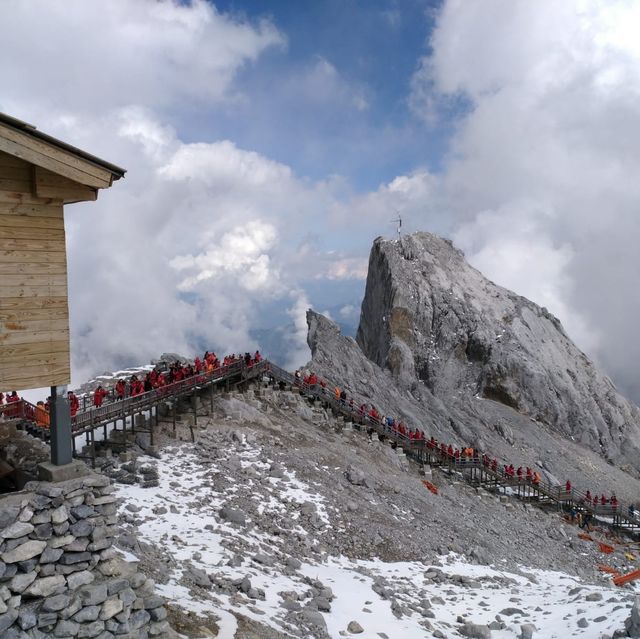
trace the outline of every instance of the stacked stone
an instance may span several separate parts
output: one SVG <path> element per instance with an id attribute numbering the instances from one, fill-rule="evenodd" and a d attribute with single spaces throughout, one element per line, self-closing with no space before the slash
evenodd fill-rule
<path id="1" fill-rule="evenodd" d="M 0 636 L 4 639 L 39 639 L 43 637 L 117 639 L 138 639 L 175 636 L 166 619 L 167 615 L 162 598 L 154 593 L 154 583 L 121 559 L 112 546 L 116 533 L 116 496 L 107 476 L 89 475 L 58 483 L 32 482 L 25 487 L 25 491 L 0 497 Z"/>

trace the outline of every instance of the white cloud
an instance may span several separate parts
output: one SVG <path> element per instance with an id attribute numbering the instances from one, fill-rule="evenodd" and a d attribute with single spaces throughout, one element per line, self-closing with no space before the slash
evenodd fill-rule
<path id="1" fill-rule="evenodd" d="M 339 309 L 339 314 L 342 319 L 353 319 L 359 317 L 360 309 L 355 306 L 351 304 L 347 304 Z"/>
<path id="2" fill-rule="evenodd" d="M 294 328 L 293 332 L 289 337 L 290 348 L 288 358 L 284 366 L 289 370 L 293 370 L 297 369 L 307 362 L 310 358 L 310 350 L 306 342 L 307 332 L 306 313 L 310 306 L 309 301 L 303 290 L 292 291 L 292 296 L 294 300 L 292 306 L 286 311 L 293 322 Z"/>
<path id="3" fill-rule="evenodd" d="M 186 272 L 190 274 L 179 283 L 178 288 L 183 291 L 192 291 L 200 284 L 216 278 L 233 278 L 248 291 L 254 291 L 276 288 L 279 273 L 270 270 L 270 259 L 267 251 L 273 248 L 277 235 L 276 230 L 272 225 L 253 219 L 242 226 L 235 227 L 223 235 L 219 244 L 207 247 L 205 252 L 197 255 L 183 255 L 172 258 L 169 263 L 171 267 L 180 272 Z"/>
<path id="4" fill-rule="evenodd" d="M 612 372 L 640 397 L 640 388 L 633 389 L 630 363 L 640 358 L 640 341 L 636 339 L 635 318 L 640 312 L 640 298 L 632 293 L 637 283 L 636 247 L 640 231 L 637 203 L 640 197 L 640 47 L 635 33 L 640 22 L 640 3 L 622 0 L 605 3 L 589 0 L 528 2 L 524 0 L 467 2 L 450 0 L 444 3 L 431 43 L 432 54 L 424 58 L 413 80 L 412 104 L 426 119 L 461 109 L 449 156 L 436 190 L 451 220 L 450 229 L 475 264 L 493 279 L 531 297 L 558 315 L 580 345 L 602 360 Z"/>
<path id="5" fill-rule="evenodd" d="M 368 266 L 367 259 L 358 257 L 343 257 L 343 258 L 330 261 L 327 270 L 317 275 L 317 279 L 341 280 L 350 279 L 366 279 Z"/>
<path id="6" fill-rule="evenodd" d="M 235 73 L 245 64 L 254 60 L 269 46 L 284 46 L 285 40 L 271 23 L 250 24 L 218 12 L 212 3 L 200 0 L 184 3 L 171 0 L 110 0 L 106 2 L 71 0 L 52 2 L 41 0 L 6 0 L 2 6 L 0 33 L 3 49 L 11 54 L 2 65 L 3 79 L 11 88 L 12 100 L 32 99 L 35 88 L 47 97 L 48 106 L 65 109 L 101 111 L 106 108 L 136 104 L 158 109 L 233 98 L 232 83 Z M 30 70 L 25 74 L 25 63 Z"/>

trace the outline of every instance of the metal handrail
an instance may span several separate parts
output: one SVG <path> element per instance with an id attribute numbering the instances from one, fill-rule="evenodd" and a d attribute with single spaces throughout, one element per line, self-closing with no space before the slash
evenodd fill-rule
<path id="1" fill-rule="evenodd" d="M 616 506 L 597 504 L 588 500 L 586 494 L 572 487 L 568 492 L 565 485 L 555 485 L 541 480 L 536 482 L 529 478 L 508 475 L 500 465 L 495 469 L 483 463 L 481 452 L 475 451 L 475 457 L 454 457 L 439 447 L 428 448 L 429 439 L 414 439 L 387 425 L 383 419 L 364 412 L 351 401 L 346 401 L 338 397 L 324 385 L 317 384 L 311 385 L 268 360 L 262 360 L 249 366 L 242 359 L 225 366 L 221 366 L 208 373 L 200 373 L 145 393 L 106 403 L 101 406 L 79 412 L 71 418 L 72 432 L 74 436 L 120 418 L 124 415 L 146 410 L 163 401 L 173 400 L 196 391 L 200 387 L 226 380 L 240 375 L 244 381 L 268 372 L 275 379 L 296 387 L 302 392 L 326 402 L 338 413 L 358 420 L 371 427 L 380 435 L 387 437 L 410 454 L 429 448 L 429 456 L 435 457 L 434 463 L 439 462 L 460 470 L 480 468 L 494 476 L 504 485 L 517 486 L 530 486 L 555 502 L 571 504 L 594 515 L 618 518 L 635 525 L 640 523 L 640 512 L 635 509 L 632 517 L 629 504 L 618 502 Z M 0 405 L 0 415 L 36 422 L 37 411 L 42 409 L 21 398 L 21 401 Z"/>
<path id="2" fill-rule="evenodd" d="M 586 500 L 586 495 L 572 487 L 568 492 L 565 485 L 556 485 L 540 480 L 536 483 L 530 478 L 507 475 L 501 465 L 494 470 L 482 464 L 482 452 L 476 451 L 475 458 L 462 457 L 458 459 L 445 453 L 439 447 L 431 450 L 433 455 L 449 465 L 461 470 L 481 468 L 500 479 L 501 483 L 516 486 L 529 486 L 555 502 L 572 504 L 597 516 L 617 517 L 632 524 L 640 524 L 640 512 L 634 509 L 634 515 L 630 516 L 629 505 L 619 501 L 615 507 L 609 504 L 596 506 Z M 296 386 L 303 392 L 325 401 L 338 412 L 351 417 L 355 417 L 373 426 L 378 432 L 394 440 L 398 447 L 413 449 L 422 449 L 427 447 L 429 439 L 413 439 L 387 426 L 381 418 L 376 418 L 366 413 L 361 413 L 359 407 L 338 398 L 325 386 L 319 384 L 311 385 L 271 363 L 271 373 L 285 382 Z"/>

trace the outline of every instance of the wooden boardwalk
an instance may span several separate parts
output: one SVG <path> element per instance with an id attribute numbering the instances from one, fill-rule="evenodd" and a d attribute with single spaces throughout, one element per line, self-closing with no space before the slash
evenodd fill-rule
<path id="1" fill-rule="evenodd" d="M 416 440 L 391 429 L 380 420 L 359 413 L 358 408 L 336 398 L 333 392 L 318 385 L 309 386 L 286 371 L 272 364 L 270 373 L 276 378 L 298 388 L 303 394 L 319 400 L 332 409 L 334 413 L 377 434 L 378 438 L 389 441 L 394 447 L 401 448 L 408 457 L 420 464 L 440 468 L 449 473 L 456 473 L 467 483 L 496 493 L 502 492 L 523 500 L 542 505 L 551 505 L 568 512 L 572 510 L 599 520 L 613 527 L 636 533 L 640 532 L 640 513 L 636 509 L 632 515 L 628 504 L 618 502 L 617 506 L 595 504 L 582 492 L 573 487 L 568 492 L 563 485 L 555 485 L 542 481 L 536 482 L 506 474 L 501 466 L 493 470 L 490 464 L 482 463 L 482 451 L 476 451 L 476 456 L 469 458 L 451 456 L 438 447 L 430 449 L 428 440 Z"/>
<path id="2" fill-rule="evenodd" d="M 310 386 L 290 373 L 267 360 L 248 367 L 241 361 L 219 368 L 208 374 L 200 374 L 146 393 L 80 412 L 72 418 L 72 430 L 75 456 L 95 460 L 98 439 L 95 434 L 102 430 L 102 439 L 110 438 L 110 446 L 117 445 L 118 438 L 126 449 L 127 435 L 145 432 L 149 434 L 150 445 L 154 446 L 154 431 L 159 422 L 159 408 L 167 405 L 172 412 L 174 431 L 176 427 L 178 401 L 190 400 L 194 423 L 197 426 L 197 398 L 209 398 L 212 409 L 216 392 L 241 387 L 266 375 L 282 385 L 293 388 L 311 399 L 318 400 L 338 415 L 402 449 L 408 458 L 422 465 L 439 468 L 448 473 L 457 474 L 467 483 L 496 493 L 500 492 L 541 505 L 551 505 L 568 512 L 572 509 L 615 527 L 640 533 L 640 513 L 631 514 L 628 504 L 618 503 L 616 507 L 594 503 L 583 493 L 573 488 L 569 492 L 563 487 L 542 481 L 536 482 L 508 475 L 501 466 L 493 469 L 476 450 L 476 456 L 469 458 L 456 458 L 438 447 L 430 448 L 428 440 L 416 440 L 389 428 L 380 420 L 359 414 L 358 408 L 336 398 L 334 393 L 318 385 Z M 17 403 L 0 407 L 0 414 L 32 422 L 28 429 L 34 434 L 47 440 L 48 429 L 35 425 L 36 407 L 24 400 Z M 76 437 L 85 436 L 87 453 L 76 450 Z M 139 415 L 144 415 L 144 426 L 135 424 Z"/>

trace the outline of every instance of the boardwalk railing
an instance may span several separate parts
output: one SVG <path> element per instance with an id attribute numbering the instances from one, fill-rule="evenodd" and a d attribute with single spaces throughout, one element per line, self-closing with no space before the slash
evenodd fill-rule
<path id="1" fill-rule="evenodd" d="M 438 447 L 430 448 L 428 439 L 415 439 L 390 427 L 379 417 L 374 417 L 362 411 L 350 401 L 339 398 L 336 393 L 325 386 L 318 384 L 311 385 L 273 364 L 270 364 L 270 372 L 277 379 L 296 387 L 304 394 L 320 400 L 340 414 L 392 441 L 396 447 L 401 447 L 408 456 L 423 464 L 444 467 L 452 471 L 460 472 L 467 481 L 478 484 L 487 484 L 496 488 L 511 489 L 521 498 L 553 503 L 580 511 L 601 519 L 610 520 L 611 525 L 633 529 L 640 529 L 640 512 L 628 504 L 619 502 L 615 505 L 608 504 L 595 504 L 585 493 L 573 488 L 567 492 L 565 485 L 554 485 L 541 479 L 538 481 L 506 473 L 503 467 L 492 468 L 490 464 L 483 463 L 481 452 L 476 451 L 473 457 L 456 457 Z"/>
<path id="2" fill-rule="evenodd" d="M 175 405 L 178 399 L 187 396 L 195 397 L 199 391 L 210 387 L 212 402 L 214 386 L 223 383 L 241 383 L 269 374 L 274 380 L 298 389 L 302 394 L 320 400 L 335 412 L 389 440 L 417 462 L 445 468 L 451 472 L 459 472 L 469 483 L 514 491 L 520 498 L 553 503 L 575 509 L 609 521 L 612 525 L 634 529 L 640 528 L 640 512 L 623 503 L 611 504 L 597 504 L 584 493 L 574 488 L 568 491 L 564 486 L 517 476 L 508 473 L 500 466 L 494 468 L 479 451 L 475 451 L 473 457 L 451 455 L 438 446 L 433 447 L 428 439 L 415 439 L 391 427 L 380 418 L 364 412 L 351 401 L 340 398 L 335 392 L 320 384 L 311 385 L 265 359 L 248 367 L 243 360 L 220 367 L 209 373 L 201 373 L 147 392 L 120 400 L 111 401 L 101 406 L 82 411 L 71 418 L 73 437 L 87 433 L 87 442 L 95 442 L 94 431 L 102 426 L 106 431 L 107 425 L 122 420 L 124 429 L 130 417 L 133 431 L 135 414 L 156 411 L 156 422 L 158 405 L 171 401 Z M 0 406 L 0 416 L 33 422 L 41 433 L 47 433 L 47 427 L 42 425 L 43 410 L 25 400 Z"/>

